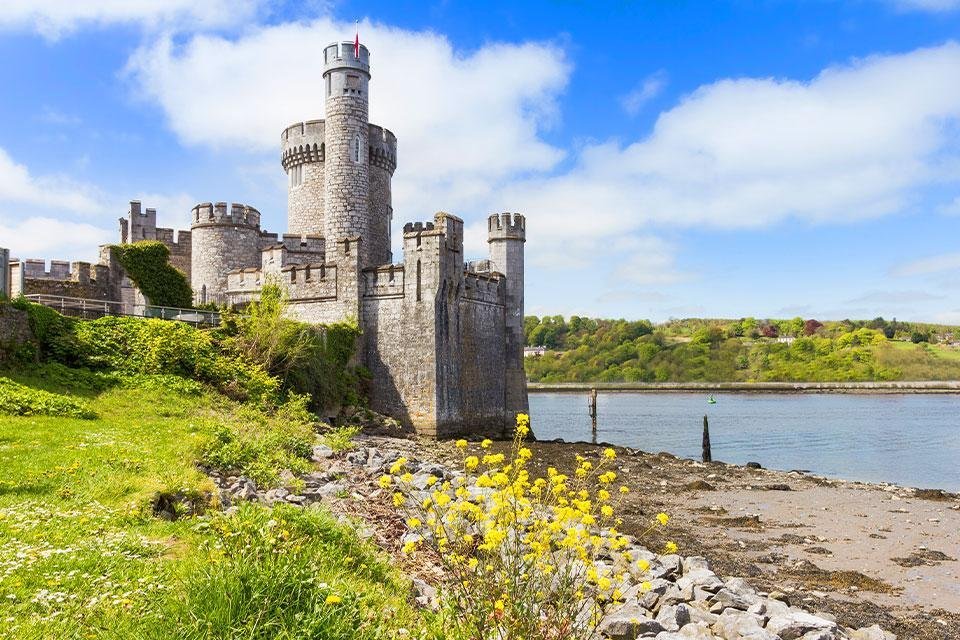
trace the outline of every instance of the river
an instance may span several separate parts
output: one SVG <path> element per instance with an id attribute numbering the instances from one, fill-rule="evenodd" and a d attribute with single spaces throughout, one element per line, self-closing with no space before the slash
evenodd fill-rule
<path id="1" fill-rule="evenodd" d="M 642 393 L 601 393 L 598 400 L 598 440 L 651 452 L 666 451 L 682 457 L 700 458 L 703 415 L 709 416 L 713 459 L 739 464 L 754 461 L 773 469 L 804 469 L 819 475 L 873 482 L 889 482 L 909 486 L 960 491 L 960 395 L 892 394 L 717 394 L 717 404 L 709 405 L 705 394 L 648 392 Z M 570 393 L 530 393 L 530 415 L 537 438 L 590 441 L 591 431 L 586 394 Z"/>

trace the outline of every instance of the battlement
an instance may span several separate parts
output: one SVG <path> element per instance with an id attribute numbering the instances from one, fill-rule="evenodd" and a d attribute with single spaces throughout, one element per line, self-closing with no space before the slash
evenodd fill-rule
<path id="1" fill-rule="evenodd" d="M 464 265 L 465 272 L 471 274 L 486 274 L 495 273 L 496 270 L 491 260 L 487 259 L 481 259 L 483 260 L 478 260 L 466 262 Z"/>
<path id="2" fill-rule="evenodd" d="M 366 46 L 362 44 L 359 47 L 359 57 L 355 56 L 354 41 L 344 41 L 339 43 L 332 43 L 326 46 L 323 53 L 324 61 L 323 75 L 339 69 L 354 69 L 365 73 L 369 78 L 370 72 L 370 54 Z"/>
<path id="3" fill-rule="evenodd" d="M 363 293 L 364 297 L 400 297 L 404 296 L 405 278 L 404 264 L 389 264 L 365 269 L 363 273 L 364 287 Z"/>
<path id="4" fill-rule="evenodd" d="M 501 274 L 493 272 L 487 274 L 467 272 L 464 277 L 464 286 L 463 295 L 464 299 L 476 302 L 501 305 L 505 304 L 505 291 L 502 285 L 504 279 Z"/>
<path id="5" fill-rule="evenodd" d="M 403 231 L 405 235 L 414 233 L 419 234 L 425 232 L 433 232 L 435 228 L 433 222 L 409 222 L 404 225 Z"/>
<path id="6" fill-rule="evenodd" d="M 285 171 L 292 167 L 306 163 L 323 162 L 325 155 L 324 137 L 325 133 L 325 120 L 313 120 L 294 124 L 287 127 L 281 135 L 281 163 Z"/>
<path id="7" fill-rule="evenodd" d="M 156 228 L 156 240 L 161 242 L 169 247 L 174 248 L 182 245 L 189 250 L 191 243 L 191 232 L 187 230 L 176 230 L 168 228 Z"/>
<path id="8" fill-rule="evenodd" d="M 260 212 L 252 206 L 237 203 L 233 203 L 229 205 L 225 202 L 211 203 L 207 202 L 196 205 L 192 210 L 191 227 L 216 226 L 245 226 L 259 230 L 260 220 Z"/>
<path id="9" fill-rule="evenodd" d="M 324 253 L 325 249 L 325 240 L 323 236 L 310 234 L 283 234 L 281 243 L 288 251 L 297 252 Z"/>
<path id="10" fill-rule="evenodd" d="M 525 217 L 518 213 L 502 213 L 500 214 L 493 214 L 488 217 L 488 235 L 489 239 L 514 239 L 525 240 Z"/>
<path id="11" fill-rule="evenodd" d="M 370 123 L 368 140 L 369 142 L 369 154 L 370 164 L 384 169 L 392 174 L 395 170 L 397 165 L 397 140 L 395 135 L 387 129 Z"/>

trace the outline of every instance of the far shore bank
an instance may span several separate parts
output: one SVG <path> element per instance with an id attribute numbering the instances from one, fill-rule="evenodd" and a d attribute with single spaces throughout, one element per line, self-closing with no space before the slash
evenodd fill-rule
<path id="1" fill-rule="evenodd" d="M 945 381 L 895 381 L 873 382 L 686 382 L 682 383 L 660 382 L 649 383 L 639 382 L 593 382 L 549 383 L 527 382 L 528 393 L 585 393 L 595 389 L 599 392 L 721 392 L 744 393 L 858 393 L 896 394 L 901 393 L 960 394 L 960 380 Z"/>

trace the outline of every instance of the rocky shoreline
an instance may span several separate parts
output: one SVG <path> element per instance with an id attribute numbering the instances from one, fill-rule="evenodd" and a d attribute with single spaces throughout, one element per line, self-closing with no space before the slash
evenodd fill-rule
<path id="1" fill-rule="evenodd" d="M 619 460 L 622 473 L 637 490 L 635 499 L 623 508 L 626 534 L 648 522 L 650 515 L 664 509 L 675 517 L 669 535 L 680 543 L 682 555 L 657 556 L 646 550 L 662 543 L 655 537 L 636 542 L 634 553 L 650 559 L 654 576 L 650 592 L 629 594 L 627 604 L 607 616 L 600 630 L 608 638 L 656 637 L 664 640 L 725 638 L 832 640 L 885 640 L 889 638 L 960 639 L 960 595 L 949 590 L 956 573 L 956 539 L 944 539 L 947 551 L 914 544 L 912 537 L 881 523 L 883 513 L 874 509 L 877 523 L 862 522 L 873 536 L 842 523 L 830 527 L 816 520 L 837 520 L 838 515 L 816 500 L 823 497 L 838 510 L 849 511 L 848 504 L 862 504 L 866 493 L 886 507 L 894 503 L 912 508 L 887 514 L 891 518 L 932 506 L 939 517 L 927 517 L 929 528 L 942 524 L 955 535 L 960 527 L 960 497 L 942 492 L 838 481 L 803 474 L 699 462 L 623 449 Z M 261 491 L 248 479 L 212 474 L 225 508 L 242 499 L 272 504 L 283 502 L 305 507 L 320 503 L 347 518 L 391 554 L 417 580 L 420 604 L 429 605 L 432 588 L 441 578 L 438 567 L 422 563 L 414 565 L 398 551 L 407 532 L 403 520 L 374 480 L 400 455 L 409 458 L 417 473 L 451 477 L 458 457 L 450 444 L 394 437 L 359 436 L 357 449 L 340 455 L 322 444 L 313 449 L 317 470 L 301 478 L 285 477 L 286 488 Z M 896 577 L 862 564 L 863 546 L 896 537 L 905 538 L 892 546 L 904 552 L 886 563 L 900 571 L 945 574 L 934 579 L 898 584 Z M 577 455 L 599 455 L 599 447 L 585 444 L 534 443 L 536 458 L 541 464 L 568 467 Z M 859 546 L 861 552 L 844 559 L 842 549 Z M 846 513 L 847 517 L 870 521 L 870 515 Z M 784 514 L 807 522 L 781 522 Z"/>

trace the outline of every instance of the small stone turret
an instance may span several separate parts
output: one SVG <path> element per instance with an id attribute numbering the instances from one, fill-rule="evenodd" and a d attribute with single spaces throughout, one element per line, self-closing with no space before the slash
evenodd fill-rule
<path id="1" fill-rule="evenodd" d="M 506 408 L 508 421 L 512 421 L 514 414 L 528 411 L 528 403 L 523 358 L 524 334 L 523 328 L 524 314 L 524 265 L 525 219 L 520 213 L 491 214 L 488 219 L 488 236 L 489 252 L 492 268 L 506 276 L 506 354 Z"/>
<path id="2" fill-rule="evenodd" d="M 10 279 L 9 275 L 10 271 L 10 254 L 8 249 L 4 248 L 0 248 L 0 299 L 6 298 L 10 299 Z"/>
<path id="3" fill-rule="evenodd" d="M 225 202 L 207 203 L 195 205 L 192 211 L 191 225 L 192 235 L 192 258 L 191 281 L 196 303 L 218 302 L 223 293 L 227 291 L 227 274 L 236 269 L 259 266 L 261 261 L 259 250 L 260 214 L 255 208 L 242 204 L 229 205 Z"/>

